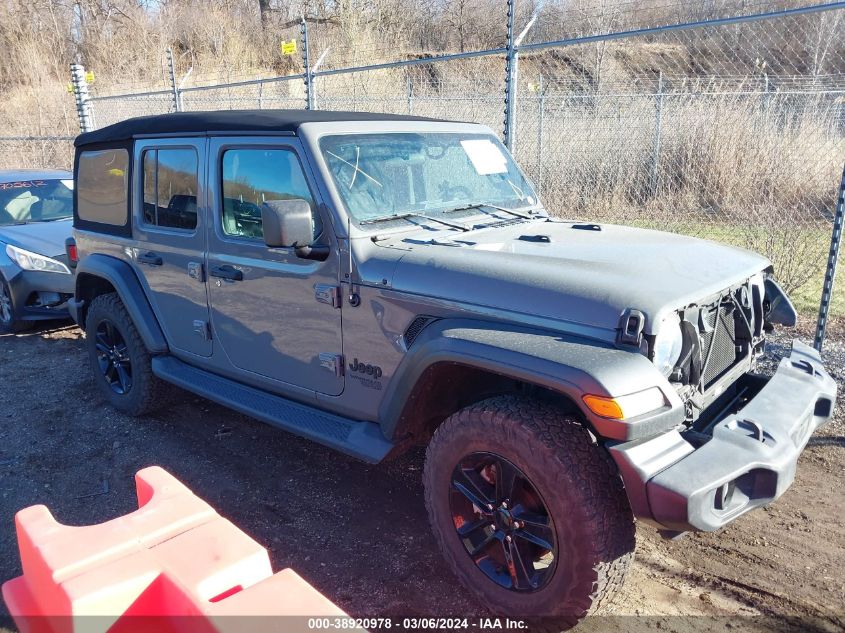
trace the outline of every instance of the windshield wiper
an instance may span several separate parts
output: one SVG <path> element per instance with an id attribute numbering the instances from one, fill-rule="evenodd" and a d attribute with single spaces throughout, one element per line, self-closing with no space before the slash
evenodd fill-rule
<path id="1" fill-rule="evenodd" d="M 427 220 L 432 220 L 447 226 L 461 230 L 465 232 L 471 230 L 467 226 L 446 221 L 436 217 L 428 216 L 424 214 L 410 212 L 405 213 L 387 215 L 366 219 L 359 222 L 360 225 L 372 224 L 389 221 L 396 220 L 414 218 L 421 218 Z"/>
<path id="2" fill-rule="evenodd" d="M 533 219 L 533 215 L 526 214 L 507 208 L 487 203 L 471 203 L 443 211 L 442 213 L 452 213 L 460 211 L 476 209 L 486 207 L 511 214 L 525 219 Z"/>

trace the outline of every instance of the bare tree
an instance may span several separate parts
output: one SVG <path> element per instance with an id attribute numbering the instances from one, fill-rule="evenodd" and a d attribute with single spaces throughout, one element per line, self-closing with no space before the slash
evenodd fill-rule
<path id="1" fill-rule="evenodd" d="M 809 45 L 811 57 L 809 70 L 814 80 L 817 80 L 820 75 L 825 74 L 827 62 L 836 46 L 842 44 L 842 25 L 843 11 L 830 11 L 821 13 L 815 16 L 810 16 L 810 24 L 807 30 L 811 38 Z"/>

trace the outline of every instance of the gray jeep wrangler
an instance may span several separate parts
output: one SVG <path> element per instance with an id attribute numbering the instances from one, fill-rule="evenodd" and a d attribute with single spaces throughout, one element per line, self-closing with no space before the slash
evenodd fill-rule
<path id="1" fill-rule="evenodd" d="M 813 431 L 832 417 L 836 390 L 816 351 L 796 341 L 771 378 L 755 373 L 755 362 L 773 325 L 794 325 L 796 312 L 774 279 L 771 262 L 753 253 L 698 239 L 641 229 L 556 219 L 544 210 L 532 186 L 490 129 L 482 125 L 386 115 L 313 111 L 177 113 L 134 119 L 78 136 L 75 159 L 75 237 L 79 258 L 71 312 L 85 331 L 95 381 L 114 408 L 139 417 L 161 403 L 162 385 L 169 383 L 374 464 L 416 445 L 426 445 L 425 498 L 433 530 L 452 571 L 488 608 L 508 616 L 547 616 L 570 624 L 602 607 L 620 587 L 635 552 L 635 517 L 670 534 L 718 528 L 781 495 L 792 483 L 798 458 Z"/>

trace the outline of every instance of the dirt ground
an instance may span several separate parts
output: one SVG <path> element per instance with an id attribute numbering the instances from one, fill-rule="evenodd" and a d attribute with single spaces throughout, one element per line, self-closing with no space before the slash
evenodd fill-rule
<path id="1" fill-rule="evenodd" d="M 32 504 L 45 503 L 62 523 L 83 525 L 106 520 L 135 509 L 133 475 L 138 469 L 155 464 L 163 466 L 271 551 L 275 571 L 289 566 L 354 616 L 450 616 L 482 614 L 472 599 L 445 568 L 428 526 L 421 483 L 422 451 L 379 466 L 369 466 L 185 393 L 167 410 L 141 420 L 126 417 L 105 406 L 90 377 L 78 328 L 51 323 L 23 335 L 0 337 L 0 581 L 20 574 L 13 520 L 16 510 Z M 588 620 L 580 630 L 784 630 L 837 631 L 845 629 L 845 417 L 840 406 L 835 421 L 817 433 L 803 454 L 794 486 L 771 507 L 748 514 L 717 534 L 692 534 L 674 542 L 661 539 L 651 527 L 639 525 L 637 560 L 610 616 Z M 827 343 L 826 363 L 843 387 L 845 344 L 835 340 Z M 0 630 L 10 625 L 4 606 L 0 606 Z"/>

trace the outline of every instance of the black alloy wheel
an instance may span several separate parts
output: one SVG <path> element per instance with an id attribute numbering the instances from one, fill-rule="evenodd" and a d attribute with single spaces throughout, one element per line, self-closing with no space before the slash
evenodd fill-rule
<path id="1" fill-rule="evenodd" d="M 98 365 L 102 374 L 114 393 L 121 395 L 127 394 L 131 390 L 133 382 L 132 375 L 132 368 L 126 343 L 122 335 L 110 320 L 102 320 L 97 324 L 95 345 Z"/>
<path id="2" fill-rule="evenodd" d="M 506 459 L 493 453 L 475 451 L 461 459 L 453 471 L 449 494 L 449 504 L 455 529 L 467 553 L 478 568 L 491 580 L 503 588 L 522 593 L 530 593 L 542 589 L 553 576 L 558 559 L 555 531 L 549 511 L 534 485 L 522 471 Z"/>

